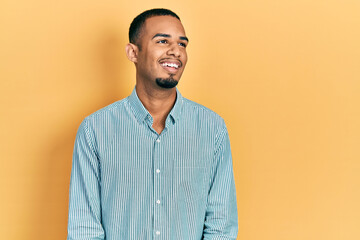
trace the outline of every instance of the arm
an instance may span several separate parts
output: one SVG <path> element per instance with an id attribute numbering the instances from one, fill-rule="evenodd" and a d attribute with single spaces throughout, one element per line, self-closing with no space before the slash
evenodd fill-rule
<path id="1" fill-rule="evenodd" d="M 94 140 L 93 136 L 89 130 L 85 119 L 80 126 L 76 137 L 73 155 L 73 159 L 70 186 L 69 214 L 68 223 L 68 233 L 67 240 L 100 240 L 105 238 L 105 234 L 101 222 L 100 186 L 100 182 L 99 161 L 96 153 L 94 149 Z"/>
<path id="2" fill-rule="evenodd" d="M 208 196 L 204 227 L 203 236 L 203 240 L 235 240 L 237 236 L 238 228 L 236 196 L 236 191 L 235 187 L 231 153 L 229 137 L 226 128 L 225 128 L 219 139 L 219 143 L 215 155 L 215 163 L 212 172 L 212 176 L 210 188 Z"/>

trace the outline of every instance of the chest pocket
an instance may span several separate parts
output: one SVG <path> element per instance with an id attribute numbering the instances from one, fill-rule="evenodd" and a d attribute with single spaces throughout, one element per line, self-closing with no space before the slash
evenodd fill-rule
<path id="1" fill-rule="evenodd" d="M 206 176 L 206 167 L 174 167 L 174 187 L 177 191 L 176 198 L 178 201 L 191 202 L 195 202 L 200 200 L 204 200 L 206 195 L 206 180 L 205 182 Z"/>

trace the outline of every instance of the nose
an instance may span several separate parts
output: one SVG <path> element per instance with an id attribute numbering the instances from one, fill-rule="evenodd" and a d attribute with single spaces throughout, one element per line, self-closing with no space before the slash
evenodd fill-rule
<path id="1" fill-rule="evenodd" d="M 177 43 L 175 43 L 171 45 L 167 53 L 168 55 L 172 55 L 176 57 L 177 58 L 179 58 L 181 56 L 181 52 L 180 47 Z"/>

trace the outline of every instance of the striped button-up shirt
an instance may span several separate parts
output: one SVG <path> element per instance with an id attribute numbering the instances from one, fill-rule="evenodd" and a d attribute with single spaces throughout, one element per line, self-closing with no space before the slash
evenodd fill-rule
<path id="1" fill-rule="evenodd" d="M 178 90 L 175 104 L 167 117 L 164 130 L 159 134 L 152 128 L 153 118 L 139 100 L 135 88 L 131 95 L 104 108 L 85 118 L 79 127 L 75 143 L 71 176 L 68 228 L 68 240 L 93 240 L 97 239 L 118 240 L 186 240 L 235 239 L 238 231 L 236 197 L 230 145 L 227 129 L 222 118 L 212 111 L 181 96 Z"/>

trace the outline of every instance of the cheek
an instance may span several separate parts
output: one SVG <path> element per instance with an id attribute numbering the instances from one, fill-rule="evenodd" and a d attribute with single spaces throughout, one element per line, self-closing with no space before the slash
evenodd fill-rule
<path id="1" fill-rule="evenodd" d="M 188 58 L 187 55 L 187 54 L 186 50 L 185 49 L 183 53 L 182 57 L 183 55 L 182 59 L 183 63 L 186 63 Z"/>
<path id="2" fill-rule="evenodd" d="M 185 67 L 187 63 L 187 59 L 186 55 L 183 59 L 183 64 Z"/>

